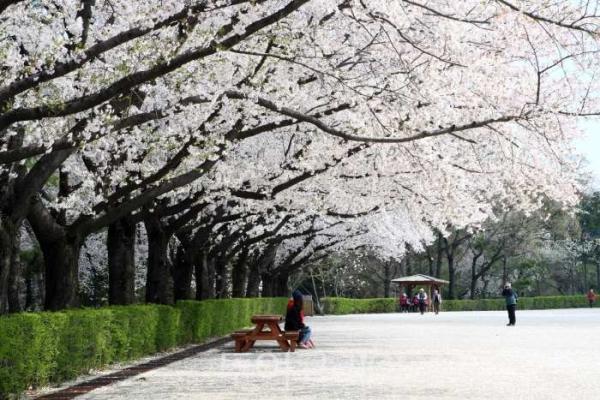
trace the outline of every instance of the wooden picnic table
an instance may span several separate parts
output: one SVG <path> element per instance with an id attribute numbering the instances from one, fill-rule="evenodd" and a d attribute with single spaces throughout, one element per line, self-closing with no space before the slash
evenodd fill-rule
<path id="1" fill-rule="evenodd" d="M 296 342 L 298 339 L 298 331 L 285 332 L 280 328 L 279 323 L 283 322 L 283 317 L 280 315 L 254 315 L 250 321 L 256 325 L 253 329 L 237 331 L 231 335 L 236 341 L 235 352 L 245 352 L 251 349 L 257 340 L 272 340 L 277 342 L 282 351 L 294 351 L 296 347 Z"/>

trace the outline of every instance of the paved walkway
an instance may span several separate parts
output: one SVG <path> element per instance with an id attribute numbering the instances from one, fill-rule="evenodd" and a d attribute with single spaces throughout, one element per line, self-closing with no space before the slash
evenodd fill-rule
<path id="1" fill-rule="evenodd" d="M 299 350 L 295 353 L 281 353 L 273 346 L 260 346 L 251 353 L 233 354 L 232 343 L 83 395 L 78 399 L 154 399 L 158 400 L 181 399 L 386 399 L 585 399 L 600 398 L 600 309 L 577 309 L 571 310 L 517 311 L 517 327 L 506 327 L 506 312 L 459 312 L 421 315 L 415 314 L 389 314 L 316 317 L 308 320 L 315 330 L 316 350 Z"/>

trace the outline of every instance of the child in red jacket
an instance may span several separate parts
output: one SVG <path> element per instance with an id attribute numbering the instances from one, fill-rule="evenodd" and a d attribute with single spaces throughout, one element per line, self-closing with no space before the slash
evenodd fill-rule
<path id="1" fill-rule="evenodd" d="M 416 293 L 413 297 L 412 302 L 412 311 L 416 312 L 419 308 L 419 298 L 417 294 Z"/>
<path id="2" fill-rule="evenodd" d="M 399 300 L 400 304 L 401 312 L 408 312 L 409 310 L 409 299 L 406 293 L 402 293 Z"/>

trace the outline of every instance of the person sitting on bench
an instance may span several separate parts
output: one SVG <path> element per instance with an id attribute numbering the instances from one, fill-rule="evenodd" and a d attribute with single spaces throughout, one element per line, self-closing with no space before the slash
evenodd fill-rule
<path id="1" fill-rule="evenodd" d="M 306 349 L 315 347 L 311 337 L 312 333 L 310 327 L 304 324 L 304 316 L 302 308 L 303 306 L 303 298 L 302 294 L 299 290 L 295 290 L 292 295 L 292 301 L 288 303 L 288 307 L 284 327 L 285 331 L 299 331 L 299 337 L 298 342 L 300 347 Z"/>

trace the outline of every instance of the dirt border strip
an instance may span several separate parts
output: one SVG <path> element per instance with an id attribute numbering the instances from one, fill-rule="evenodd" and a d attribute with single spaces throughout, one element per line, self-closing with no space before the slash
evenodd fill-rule
<path id="1" fill-rule="evenodd" d="M 137 365 L 129 367 L 119 371 L 83 382 L 61 390 L 56 392 L 36 397 L 36 400 L 71 400 L 78 396 L 89 392 L 98 388 L 112 384 L 146 372 L 155 369 L 165 366 L 172 363 L 195 355 L 208 350 L 219 347 L 231 341 L 231 337 L 224 337 L 211 342 L 195 346 L 170 355 Z"/>

